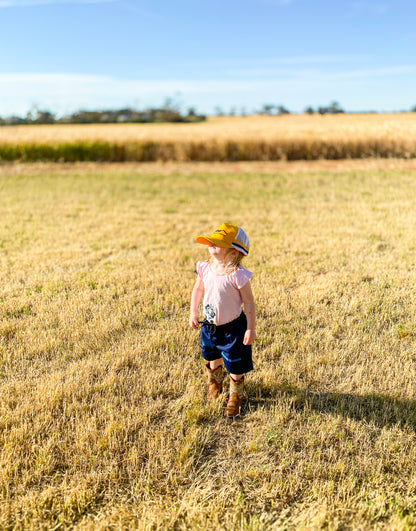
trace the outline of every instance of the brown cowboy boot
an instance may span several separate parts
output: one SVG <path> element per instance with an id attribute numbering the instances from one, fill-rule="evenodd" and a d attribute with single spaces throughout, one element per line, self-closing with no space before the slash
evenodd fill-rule
<path id="1" fill-rule="evenodd" d="M 222 390 L 223 377 L 224 378 L 222 365 L 221 365 L 215 369 L 210 369 L 209 364 L 210 363 L 206 364 L 206 368 L 208 375 L 208 389 L 207 396 L 208 400 L 218 398 Z"/>
<path id="2" fill-rule="evenodd" d="M 230 417 L 234 417 L 240 414 L 240 409 L 243 401 L 244 387 L 244 377 L 237 382 L 230 376 L 230 384 L 229 397 L 227 405 L 225 409 L 225 416 Z"/>

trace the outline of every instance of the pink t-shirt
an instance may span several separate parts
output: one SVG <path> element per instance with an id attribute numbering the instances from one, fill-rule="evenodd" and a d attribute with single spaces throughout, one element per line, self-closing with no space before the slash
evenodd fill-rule
<path id="1" fill-rule="evenodd" d="M 229 274 L 217 275 L 212 271 L 208 262 L 204 261 L 202 262 L 197 262 L 196 268 L 199 276 L 202 280 L 204 285 L 204 297 L 203 304 L 204 308 L 203 313 L 206 320 L 217 325 L 225 324 L 234 320 L 241 314 L 242 308 L 242 299 L 239 291 L 247 282 L 252 276 L 251 272 L 241 266 L 234 272 Z"/>

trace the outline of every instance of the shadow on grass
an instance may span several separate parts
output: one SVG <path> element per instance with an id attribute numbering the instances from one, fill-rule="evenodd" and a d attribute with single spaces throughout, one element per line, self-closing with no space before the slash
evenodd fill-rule
<path id="1" fill-rule="evenodd" d="M 321 393 L 286 385 L 278 385 L 254 390 L 252 398 L 250 394 L 242 412 L 246 414 L 250 411 L 261 408 L 268 409 L 279 407 L 279 400 L 285 397 L 291 397 L 291 407 L 296 411 L 314 411 L 347 417 L 359 421 L 365 421 L 380 427 L 395 426 L 407 426 L 416 432 L 416 400 L 396 398 L 380 394 L 357 395 L 348 393 Z"/>

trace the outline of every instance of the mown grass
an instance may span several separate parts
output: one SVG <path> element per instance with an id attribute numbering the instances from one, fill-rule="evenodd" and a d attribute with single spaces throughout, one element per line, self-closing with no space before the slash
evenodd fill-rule
<path id="1" fill-rule="evenodd" d="M 62 162 L 89 161 L 114 162 L 189 161 L 217 161 L 332 160 L 374 158 L 403 158 L 408 159 L 416 157 L 416 113 L 377 115 L 312 115 L 221 117 L 211 118 L 204 123 L 184 124 L 132 124 L 9 126 L 0 128 L 0 162 L 20 161 L 25 162 L 43 161 Z"/>
<path id="2" fill-rule="evenodd" d="M 187 166 L 29 166 L 3 166 L 0 170 L 0 274 L 0 528 L 251 529 L 410 529 L 416 525 L 415 297 L 416 180 L 414 170 L 357 168 L 353 165 L 330 171 L 306 164 L 294 171 L 286 166 L 217 167 L 214 172 Z M 220 404 L 210 405 L 205 401 L 205 380 L 196 333 L 187 328 L 188 307 L 196 260 L 205 257 L 205 249 L 194 243 L 194 237 L 228 219 L 244 226 L 251 239 L 251 253 L 245 265 L 254 272 L 253 283 L 258 315 L 258 339 L 255 349 L 255 369 L 247 379 L 248 398 L 241 418 L 231 423 L 222 417 Z"/>

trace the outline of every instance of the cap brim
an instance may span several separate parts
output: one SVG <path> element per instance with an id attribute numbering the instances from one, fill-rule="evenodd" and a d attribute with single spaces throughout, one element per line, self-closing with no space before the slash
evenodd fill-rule
<path id="1" fill-rule="evenodd" d="M 222 240 L 210 237 L 202 236 L 198 236 L 196 239 L 197 243 L 199 243 L 205 245 L 209 245 L 209 243 L 211 243 L 220 247 L 230 248 L 233 247 Z"/>

